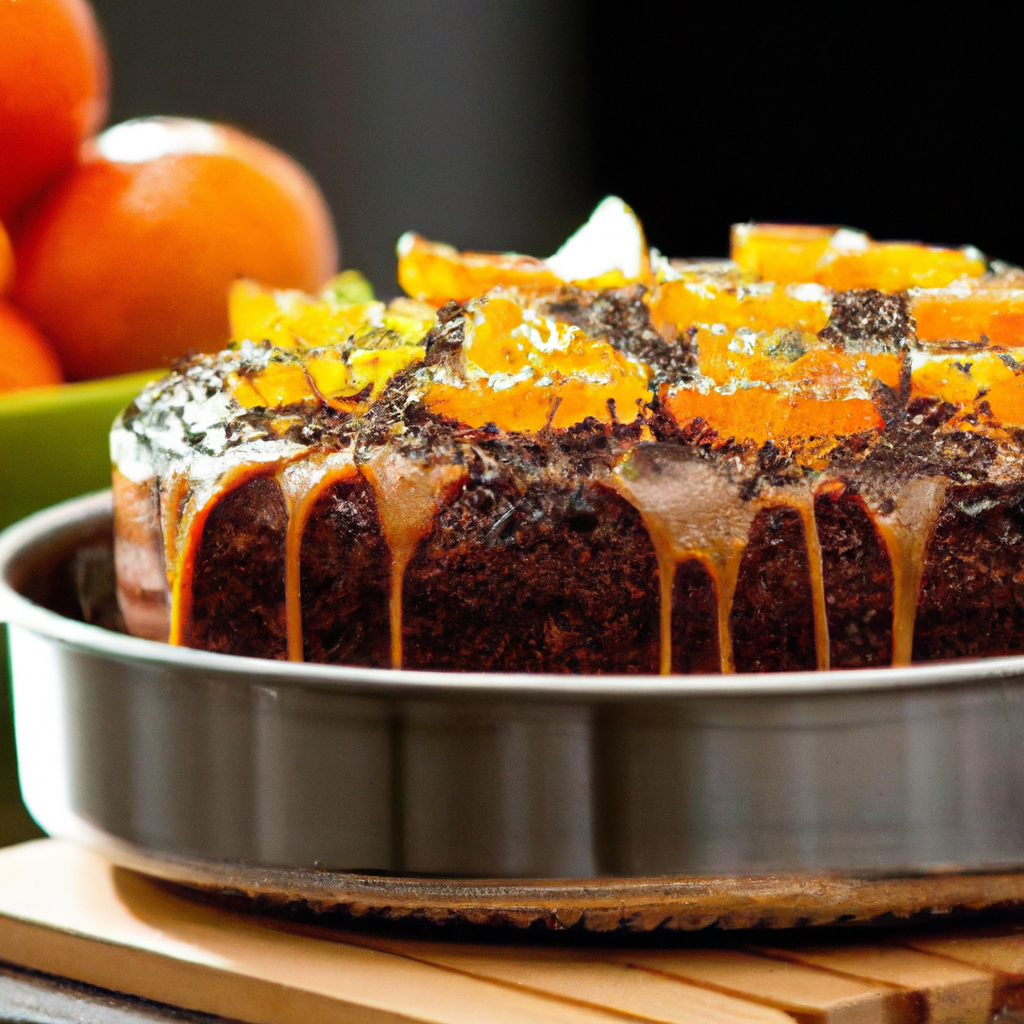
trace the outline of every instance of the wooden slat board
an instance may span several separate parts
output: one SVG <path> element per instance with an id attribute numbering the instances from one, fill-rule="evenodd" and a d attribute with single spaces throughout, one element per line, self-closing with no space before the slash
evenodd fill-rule
<path id="1" fill-rule="evenodd" d="M 91 852 L 58 841 L 44 840 L 0 851 L 0 960 L 157 1001 L 260 1024 L 332 1021 L 467 1024 L 554 1022 L 586 1024 L 632 1020 L 699 1024 L 984 1024 L 997 1007 L 1019 1004 L 1024 988 L 1024 928 L 896 933 L 882 942 L 815 943 L 812 931 L 772 946 L 737 945 L 733 948 L 581 948 L 421 940 L 367 932 L 352 933 L 258 919 L 181 898 L 142 877 L 114 868 Z"/>

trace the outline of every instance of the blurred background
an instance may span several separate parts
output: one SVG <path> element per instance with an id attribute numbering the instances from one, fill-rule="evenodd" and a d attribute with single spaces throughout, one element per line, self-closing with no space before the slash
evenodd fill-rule
<path id="1" fill-rule="evenodd" d="M 395 294 L 393 242 L 406 228 L 464 247 L 550 254 L 605 193 L 618 193 L 638 211 L 654 244 L 670 255 L 725 255 L 730 222 L 750 219 L 842 223 L 864 228 L 877 237 L 975 245 L 1006 260 L 1024 262 L 1017 133 L 1020 120 L 1015 26 L 999 19 L 871 12 L 861 5 L 789 14 L 777 4 L 742 10 L 736 5 L 566 0 L 151 0 L 94 0 L 107 37 L 114 71 L 111 122 L 152 113 L 193 115 L 232 122 L 289 151 L 311 170 L 332 203 L 346 265 L 364 269 L 384 296 Z"/>

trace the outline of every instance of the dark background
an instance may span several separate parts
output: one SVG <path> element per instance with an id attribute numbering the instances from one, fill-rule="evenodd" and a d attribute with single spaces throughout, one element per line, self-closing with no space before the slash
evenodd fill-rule
<path id="1" fill-rule="evenodd" d="M 284 148 L 309 167 L 329 198 L 340 232 L 344 265 L 364 268 L 384 294 L 395 292 L 393 242 L 407 227 L 463 247 L 510 249 L 548 256 L 606 192 L 619 193 L 639 211 L 652 242 L 670 255 L 724 255 L 730 222 L 749 219 L 847 223 L 880 237 L 975 245 L 999 257 L 1023 263 L 1019 24 L 961 6 L 949 15 L 924 7 L 914 16 L 841 7 L 789 15 L 776 5 L 750 11 L 731 5 L 636 2 L 614 4 L 557 0 L 94 0 L 108 39 L 113 62 L 113 121 L 153 113 L 188 114 L 233 122 Z"/>

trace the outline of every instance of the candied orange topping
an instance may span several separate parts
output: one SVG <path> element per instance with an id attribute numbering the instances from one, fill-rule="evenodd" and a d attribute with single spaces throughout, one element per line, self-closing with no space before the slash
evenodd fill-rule
<path id="1" fill-rule="evenodd" d="M 828 323 L 831 305 L 828 294 L 820 287 L 813 284 L 785 287 L 772 284 L 749 286 L 726 286 L 691 273 L 659 285 L 651 298 L 650 305 L 652 320 L 660 328 L 670 325 L 680 332 L 694 325 L 722 324 L 729 329 L 747 328 L 757 331 L 769 331 L 784 327 L 798 327 L 815 334 Z"/>
<path id="2" fill-rule="evenodd" d="M 612 347 L 606 340 L 588 338 L 579 328 L 547 318 L 499 294 L 470 304 L 465 343 L 467 382 L 442 381 L 432 385 L 424 399 L 431 410 L 477 428 L 492 423 L 507 431 L 537 431 L 549 424 L 555 428 L 568 427 L 591 416 L 606 424 L 616 418 L 629 423 L 637 416 L 638 403 L 651 400 L 648 369 Z"/>
<path id="3" fill-rule="evenodd" d="M 890 353 L 885 352 L 874 354 L 864 353 L 857 356 L 856 365 L 859 369 L 864 368 L 869 379 L 878 381 L 895 390 L 901 387 L 903 371 L 908 359 L 901 353 Z"/>
<path id="4" fill-rule="evenodd" d="M 653 324 L 671 344 L 695 347 L 697 373 L 662 388 L 663 407 L 681 424 L 700 417 L 725 438 L 756 442 L 839 437 L 884 426 L 872 399 L 878 382 L 897 392 L 904 386 L 912 357 L 875 339 L 863 339 L 863 352 L 821 333 L 831 319 L 835 291 L 859 288 L 909 292 L 917 339 L 937 352 L 915 355 L 910 396 L 954 404 L 963 429 L 979 429 L 977 422 L 1024 425 L 1024 357 L 1024 275 L 986 276 L 986 263 L 977 251 L 875 241 L 862 232 L 827 226 L 748 224 L 733 227 L 731 264 L 671 263 L 657 256 L 653 265 L 638 220 L 626 205 L 612 196 L 601 203 L 589 221 L 546 261 L 513 254 L 462 252 L 408 233 L 399 241 L 399 279 L 412 298 L 377 303 L 366 281 L 352 271 L 335 277 L 318 297 L 268 290 L 248 281 L 235 284 L 230 303 L 233 336 L 274 346 L 262 371 L 238 371 L 229 381 L 233 396 L 247 408 L 272 408 L 312 401 L 355 412 L 366 408 L 395 374 L 412 367 L 412 391 L 434 412 L 472 427 L 494 424 L 509 432 L 569 427 L 586 419 L 632 421 L 651 398 L 651 369 L 602 339 L 544 314 L 542 301 L 560 293 L 567 281 L 595 292 L 640 280 Z M 458 359 L 421 366 L 437 308 L 453 298 L 465 306 L 464 342 Z M 941 352 L 944 343 L 967 343 L 988 348 L 979 354 Z M 1002 360 L 991 348 L 1016 349 Z"/>
<path id="5" fill-rule="evenodd" d="M 985 344 L 1003 348 L 1019 345 L 1024 338 L 1024 289 L 995 286 L 970 289 L 955 288 L 918 291 L 911 296 L 911 310 L 915 320 L 918 340 L 924 343 L 937 343 L 957 341 Z"/>
<path id="6" fill-rule="evenodd" d="M 869 399 L 856 397 L 815 400 L 792 393 L 785 393 L 766 386 L 758 386 L 742 389 L 711 389 L 705 392 L 695 389 L 667 389 L 663 401 L 674 420 L 682 426 L 699 418 L 718 432 L 720 438 L 764 444 L 769 439 L 776 441 L 806 441 L 814 438 L 846 436 L 863 431 L 882 428 L 884 421 Z"/>
<path id="7" fill-rule="evenodd" d="M 762 224 L 734 225 L 732 236 L 732 257 L 744 273 L 780 283 L 815 282 L 835 290 L 870 288 L 893 292 L 917 287 L 942 288 L 962 278 L 976 278 L 984 274 L 986 267 L 983 257 L 973 249 L 948 249 L 901 242 L 875 242 L 866 234 L 848 229 Z"/>
<path id="8" fill-rule="evenodd" d="M 1004 426 L 1024 427 L 1024 375 L 1018 374 L 1011 379 L 1004 379 L 993 384 L 989 390 L 980 399 L 987 403 L 993 418 Z"/>
<path id="9" fill-rule="evenodd" d="M 276 347 L 290 348 L 326 345 L 351 335 L 361 328 L 371 325 L 380 325 L 385 309 L 383 303 L 375 302 L 336 306 L 325 300 L 310 297 L 299 291 L 271 291 L 244 279 L 233 284 L 229 296 L 229 313 L 233 340 L 269 341 Z"/>
<path id="10" fill-rule="evenodd" d="M 748 223 L 733 225 L 731 235 L 731 256 L 744 274 L 767 281 L 784 282 L 814 282 L 819 261 L 824 257 L 836 228 L 823 226 L 764 224 Z"/>
<path id="11" fill-rule="evenodd" d="M 769 333 L 742 328 L 731 332 L 722 325 L 697 328 L 696 339 L 700 372 L 719 385 L 726 385 L 733 381 L 772 381 L 784 376 L 794 361 L 798 361 L 810 349 L 819 344 L 817 337 L 796 329 L 773 331 Z"/>
<path id="12" fill-rule="evenodd" d="M 251 375 L 236 373 L 230 375 L 229 388 L 233 397 L 245 408 L 265 408 L 274 409 L 305 402 L 323 402 L 351 411 L 366 407 L 398 372 L 421 360 L 426 352 L 424 346 L 399 346 L 389 349 L 358 349 L 347 354 L 337 348 L 321 350 L 294 356 L 292 362 L 283 356 L 271 360 L 263 370 Z"/>
<path id="13" fill-rule="evenodd" d="M 1024 361 L 1024 348 L 1008 353 L 983 352 L 930 355 L 919 359 L 913 369 L 911 387 L 911 398 L 930 398 L 955 405 L 967 412 L 972 412 L 984 401 L 993 418 L 1003 425 L 1024 426 L 1024 371 L 1020 368 Z"/>
<path id="14" fill-rule="evenodd" d="M 894 389 L 899 387 L 904 358 L 900 353 L 861 353 L 844 351 L 799 328 L 781 329 L 768 332 L 739 328 L 733 332 L 715 324 L 712 328 L 699 327 L 695 335 L 700 373 L 718 385 L 749 382 L 770 383 L 784 381 L 799 384 L 805 397 L 832 397 L 840 390 L 858 387 L 868 390 L 875 379 Z"/>
<path id="15" fill-rule="evenodd" d="M 369 284 L 356 272 L 346 271 L 329 281 L 319 296 L 310 296 L 298 291 L 269 290 L 249 280 L 240 280 L 234 283 L 229 293 L 229 315 L 233 341 L 267 341 L 279 348 L 309 348 L 333 345 L 351 340 L 358 343 L 374 334 L 389 335 L 388 345 L 418 343 L 434 324 L 434 309 L 408 299 L 398 299 L 388 306 L 374 300 Z"/>
<path id="16" fill-rule="evenodd" d="M 275 350 L 264 369 L 254 374 L 232 374 L 228 385 L 234 398 L 245 408 L 276 408 L 306 402 L 324 402 L 349 411 L 364 408 L 396 373 L 421 360 L 426 352 L 422 341 L 434 322 L 434 310 L 410 299 L 397 299 L 388 306 L 373 300 L 368 282 L 350 270 L 334 277 L 317 298 L 298 292 L 268 290 L 250 281 L 236 281 L 228 297 L 231 325 L 236 344 L 246 341 L 269 342 Z"/>
<path id="17" fill-rule="evenodd" d="M 548 260 L 508 253 L 461 252 L 447 245 L 431 242 L 412 232 L 407 233 L 399 239 L 397 250 L 399 258 L 398 281 L 410 296 L 439 308 L 451 300 L 463 303 L 497 288 L 513 289 L 525 295 L 555 291 L 566 282 L 592 290 L 616 289 L 636 280 L 650 281 L 651 274 L 650 259 L 642 228 L 633 211 L 618 198 L 609 196 L 596 207 L 588 221 Z"/>
<path id="18" fill-rule="evenodd" d="M 465 302 L 499 286 L 512 287 L 527 291 L 553 290 L 563 282 L 540 259 L 512 254 L 461 252 L 449 246 L 431 242 L 414 233 L 408 233 L 399 240 L 398 281 L 407 294 L 418 300 L 439 308 L 451 300 Z"/>
<path id="19" fill-rule="evenodd" d="M 978 277 L 985 272 L 985 264 L 979 255 L 969 250 L 943 249 L 905 243 L 872 243 L 867 250 L 843 252 L 836 255 L 823 267 L 817 280 L 836 290 L 871 288 L 892 292 L 918 287 L 942 287 L 962 278 Z"/>
<path id="20" fill-rule="evenodd" d="M 272 362 L 259 374 L 252 377 L 234 376 L 231 383 L 233 397 L 246 408 L 276 408 L 315 400 L 315 393 L 304 369 L 300 364 Z"/>

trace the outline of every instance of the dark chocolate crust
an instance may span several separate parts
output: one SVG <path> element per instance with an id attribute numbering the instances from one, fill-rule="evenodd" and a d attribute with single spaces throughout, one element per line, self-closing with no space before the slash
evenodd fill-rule
<path id="1" fill-rule="evenodd" d="M 714 582 L 704 566 L 695 559 L 688 559 L 677 566 L 673 582 L 671 629 L 672 646 L 671 657 L 671 670 L 673 674 L 696 673 L 719 673 L 721 664 L 717 624 L 717 596 Z"/>
<path id="2" fill-rule="evenodd" d="M 1020 654 L 1024 627 L 1024 482 L 1003 486 L 991 485 L 950 487 L 930 545 L 915 626 L 914 660 L 931 661 L 970 656 Z"/>
<path id="3" fill-rule="evenodd" d="M 893 574 L 885 546 L 860 497 L 848 489 L 818 495 L 815 502 L 815 518 L 822 554 L 827 619 L 829 629 L 831 666 L 835 668 L 856 668 L 885 664 L 892 652 L 892 622 Z"/>
<path id="4" fill-rule="evenodd" d="M 332 485 L 314 502 L 301 540 L 300 569 L 304 657 L 307 661 L 383 667 L 391 666 L 391 632 L 389 614 L 390 586 L 390 557 L 371 490 L 362 475 Z"/>
<path id="5" fill-rule="evenodd" d="M 479 670 L 598 673 L 657 673 L 659 664 L 659 579 L 656 555 L 638 512 L 610 489 L 589 480 L 519 484 L 499 471 L 492 479 L 485 473 L 468 482 L 441 511 L 429 536 L 421 543 L 405 574 L 403 606 L 403 663 L 410 668 L 457 669 L 470 665 Z"/>
<path id="6" fill-rule="evenodd" d="M 591 336 L 605 338 L 618 350 L 637 357 L 653 369 L 655 381 L 676 381 L 689 378 L 697 368 L 696 352 L 690 337 L 667 340 L 653 325 L 648 307 L 643 300 L 645 287 L 638 285 L 601 292 L 590 292 L 576 287 L 566 287 L 558 297 L 546 305 L 546 310 L 557 319 L 578 326 Z M 629 415 L 621 418 L 632 419 L 632 410 Z"/>
<path id="7" fill-rule="evenodd" d="M 871 346 L 894 350 L 903 350 L 914 334 L 913 320 L 909 312 L 906 293 L 887 293 L 872 289 L 855 289 L 834 295 L 829 323 L 819 334 L 822 338 L 840 347 L 855 351 Z"/>
<path id="8" fill-rule="evenodd" d="M 186 641 L 189 646 L 222 653 L 284 659 L 287 655 L 285 611 L 285 553 L 288 511 L 280 486 L 272 476 L 257 476 L 226 494 L 209 513 L 195 559 L 192 584 L 192 606 L 187 627 Z"/>
<path id="9" fill-rule="evenodd" d="M 768 671 L 811 670 L 816 667 L 816 656 L 810 570 L 803 523 L 798 512 L 792 508 L 776 507 L 762 510 L 754 520 L 747 546 L 743 554 L 730 622 L 736 671 Z"/>

